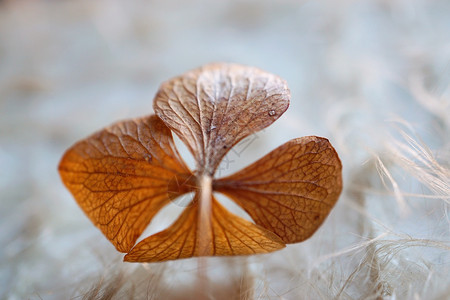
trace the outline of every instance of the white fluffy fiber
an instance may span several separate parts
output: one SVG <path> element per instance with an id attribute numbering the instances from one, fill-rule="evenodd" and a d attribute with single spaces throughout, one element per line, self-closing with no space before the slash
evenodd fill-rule
<path id="1" fill-rule="evenodd" d="M 205 299 L 448 299 L 450 295 L 450 2 L 418 0 L 340 1 L 106 1 L 11 1 L 0 2 L 0 299 L 195 299 L 201 296 Z M 229 61 L 256 66 L 279 75 L 287 80 L 292 92 L 291 107 L 281 119 L 230 154 L 222 169 L 223 175 L 239 169 L 289 139 L 306 135 L 327 136 L 339 152 L 344 168 L 344 191 L 332 213 L 312 239 L 272 254 L 245 258 L 212 258 L 199 265 L 195 259 L 156 264 L 122 264 L 122 257 L 84 215 L 59 179 L 56 168 L 63 151 L 77 140 L 115 121 L 152 113 L 152 99 L 161 81 L 211 61 Z M 181 208 L 172 203 L 151 225 L 147 234 L 159 230 L 172 221 Z M 197 279 L 200 273 L 208 275 L 207 282 Z"/>

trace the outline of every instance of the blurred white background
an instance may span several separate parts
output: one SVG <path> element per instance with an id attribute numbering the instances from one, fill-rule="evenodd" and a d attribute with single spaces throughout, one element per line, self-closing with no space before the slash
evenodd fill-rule
<path id="1" fill-rule="evenodd" d="M 446 299 L 450 293 L 450 224 L 448 215 L 450 196 L 450 2 L 417 0 L 327 1 L 124 1 L 112 0 L 46 1 L 2 0 L 0 7 L 0 299 L 65 299 L 73 297 L 101 298 L 188 298 L 193 289 L 190 283 L 197 273 L 195 259 L 152 265 L 123 264 L 122 258 L 85 216 L 60 181 L 56 168 L 63 151 L 76 141 L 116 121 L 152 113 L 152 99 L 162 81 L 209 62 L 225 61 L 255 66 L 286 78 L 292 93 L 291 107 L 279 121 L 254 137 L 248 145 L 230 153 L 222 167 L 221 176 L 239 169 L 292 138 L 307 135 L 326 136 L 333 144 L 343 160 L 345 190 L 332 214 L 312 239 L 273 254 L 243 259 L 210 259 L 211 298 L 225 298 L 235 287 L 237 298 L 307 299 Z M 171 204 L 148 231 L 163 229 L 182 208 Z"/>

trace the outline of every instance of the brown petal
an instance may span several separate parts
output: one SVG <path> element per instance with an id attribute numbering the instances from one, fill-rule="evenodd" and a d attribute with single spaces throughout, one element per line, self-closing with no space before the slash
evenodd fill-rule
<path id="1" fill-rule="evenodd" d="M 278 236 L 229 212 L 212 196 L 212 207 L 211 220 L 207 239 L 212 238 L 209 246 L 210 250 L 207 254 L 200 246 L 202 238 L 198 224 L 200 210 L 197 199 L 194 205 L 189 206 L 176 221 L 167 229 L 145 239 L 139 243 L 125 256 L 124 261 L 133 262 L 155 262 L 200 256 L 215 256 L 246 255 L 271 252 L 286 247 Z"/>
<path id="2" fill-rule="evenodd" d="M 237 173 L 214 182 L 214 190 L 219 191 L 230 197 L 248 213 L 257 224 L 277 234 L 286 243 L 294 243 L 302 241 L 311 236 L 320 226 L 336 202 L 342 189 L 341 163 L 337 154 L 327 139 L 313 136 L 291 140 L 274 150 L 258 161 Z"/>
<path id="3" fill-rule="evenodd" d="M 59 165 L 59 172 L 64 183 L 71 192 L 78 203 L 91 220 L 115 246 L 120 252 L 128 252 L 156 213 L 168 202 L 170 197 L 189 191 L 189 187 L 179 183 L 190 182 L 191 173 L 179 157 L 174 147 L 171 132 L 157 116 L 151 116 L 117 123 L 77 143 L 66 152 Z"/>
<path id="4" fill-rule="evenodd" d="M 231 147 L 247 136 L 270 125 L 285 112 L 289 104 L 290 92 L 285 81 L 279 77 L 255 68 L 233 64 L 220 63 L 207 65 L 170 80 L 162 84 L 154 100 L 154 109 L 157 115 L 182 139 L 196 159 L 198 172 L 213 175 L 221 160 Z"/>

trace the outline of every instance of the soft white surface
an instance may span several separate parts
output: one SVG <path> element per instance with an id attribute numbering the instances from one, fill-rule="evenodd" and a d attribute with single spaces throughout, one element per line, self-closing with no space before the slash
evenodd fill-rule
<path id="1" fill-rule="evenodd" d="M 210 279 L 209 294 L 214 300 L 236 297 L 283 299 L 444 299 L 450 296 L 450 224 L 449 220 L 450 184 L 450 5 L 448 1 L 205 1 L 25 1 L 0 1 L 0 299 L 62 299 L 82 297 L 98 299 L 149 298 L 183 299 L 196 296 L 197 259 L 147 265 L 121 263 L 122 258 L 83 214 L 60 181 L 56 168 L 63 151 L 77 140 L 115 121 L 152 113 L 152 99 L 161 81 L 208 62 L 227 61 L 256 66 L 279 75 L 287 80 L 292 92 L 291 107 L 280 120 L 253 138 L 248 146 L 231 153 L 223 165 L 222 176 L 237 170 L 292 138 L 307 135 L 327 136 L 340 154 L 344 168 L 344 191 L 335 209 L 318 232 L 310 240 L 269 255 L 246 258 L 211 258 L 204 267 Z M 171 204 L 148 229 L 148 233 L 162 229 L 182 208 Z"/>

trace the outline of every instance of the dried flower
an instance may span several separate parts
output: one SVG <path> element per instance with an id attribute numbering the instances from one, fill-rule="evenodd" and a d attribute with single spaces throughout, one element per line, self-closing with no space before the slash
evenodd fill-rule
<path id="1" fill-rule="evenodd" d="M 303 241 L 312 235 L 320 226 L 337 200 L 342 188 L 341 164 L 337 154 L 327 139 L 313 136 L 291 140 L 244 169 L 228 177 L 216 179 L 214 174 L 222 159 L 233 146 L 245 137 L 270 125 L 284 113 L 289 105 L 290 92 L 283 79 L 255 68 L 231 64 L 210 64 L 163 83 L 154 100 L 155 115 L 116 123 L 75 144 L 64 155 L 58 168 L 63 181 L 85 213 L 119 251 L 128 253 L 123 260 L 131 262 L 153 262 L 200 256 L 246 255 L 271 252 L 283 248 L 285 244 Z M 158 211 L 175 198 L 189 192 L 195 192 L 193 202 L 170 227 L 143 240 L 135 245 L 136 241 Z M 256 225 L 229 212 L 215 199 L 213 192 L 219 192 L 228 196 L 248 213 Z M 192 172 L 181 159 L 174 145 L 171 132 L 175 132 L 186 145 L 196 160 L 196 170 Z"/>

